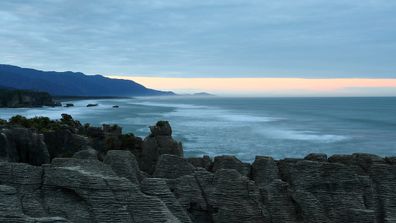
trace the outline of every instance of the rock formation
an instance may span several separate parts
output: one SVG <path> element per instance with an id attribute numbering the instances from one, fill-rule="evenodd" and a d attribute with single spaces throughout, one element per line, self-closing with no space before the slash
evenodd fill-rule
<path id="1" fill-rule="evenodd" d="M 61 106 L 61 104 L 60 103 L 55 101 L 51 96 L 51 95 L 45 92 L 39 92 L 23 90 L 0 89 L 0 107 L 16 108 L 25 107 L 33 107 L 52 106 L 50 107 L 57 106 Z"/>
<path id="2" fill-rule="evenodd" d="M 143 142 L 142 146 L 134 149 L 98 150 L 92 145 L 93 129 L 82 137 L 87 137 L 90 145 L 75 152 L 73 158 L 64 158 L 50 157 L 47 150 L 45 136 L 20 127 L 7 127 L 0 131 L 0 222 L 129 222 L 134 223 L 147 222 L 220 223 L 224 222 L 275 223 L 336 223 L 340 222 L 363 223 L 396 223 L 396 157 L 384 158 L 369 154 L 335 155 L 328 158 L 323 154 L 310 154 L 303 159 L 291 159 L 275 160 L 270 157 L 258 156 L 252 164 L 243 163 L 235 157 L 228 156 L 193 158 L 183 158 L 182 146 L 171 137 L 172 131 L 168 122 L 160 122 L 151 128 L 151 134 Z M 103 137 L 121 137 L 119 128 L 107 126 L 96 132 Z M 103 153 L 102 158 L 98 154 Z"/>
<path id="3" fill-rule="evenodd" d="M 0 130 L 0 155 L 1 159 L 11 162 L 21 162 L 28 163 L 32 165 L 39 165 L 49 163 L 50 159 L 49 153 L 46 145 L 43 139 L 43 135 L 36 133 L 24 128 L 17 127 L 17 128 L 10 129 Z"/>
<path id="4" fill-rule="evenodd" d="M 142 146 L 142 151 L 140 155 L 139 165 L 142 170 L 150 174 L 154 172 L 156 164 L 161 154 L 170 154 L 182 157 L 183 155 L 182 143 L 173 140 L 172 136 L 172 129 L 167 121 L 160 121 L 154 126 L 150 126 L 151 134 L 144 139 Z"/>

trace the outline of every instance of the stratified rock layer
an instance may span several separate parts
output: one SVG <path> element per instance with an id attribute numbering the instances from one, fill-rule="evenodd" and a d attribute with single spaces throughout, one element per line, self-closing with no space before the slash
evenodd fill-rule
<path id="1" fill-rule="evenodd" d="M 17 127 L 12 129 L 0 129 L 0 155 L 1 159 L 12 162 L 19 162 L 28 163 L 34 165 L 39 165 L 49 163 L 50 159 L 50 156 L 42 135 L 28 129 L 20 127 Z"/>
<path id="2" fill-rule="evenodd" d="M 145 141 L 141 153 L 137 156 L 128 150 L 111 150 L 103 154 L 103 161 L 97 157 L 97 153 L 87 146 L 85 150 L 78 150 L 73 158 L 55 158 L 49 163 L 45 142 L 40 134 L 17 128 L 3 130 L 0 135 L 0 215 L 0 222 L 125 222 L 138 223 L 142 222 L 231 223 L 247 222 L 252 223 L 335 223 L 341 222 L 362 223 L 396 223 L 396 157 L 384 158 L 369 154 L 335 155 L 328 158 L 323 154 L 311 154 L 303 159 L 291 159 L 275 160 L 271 157 L 257 156 L 253 164 L 246 164 L 231 156 L 217 156 L 212 161 L 209 157 L 184 159 L 180 144 L 172 139 L 170 125 L 166 122 L 161 122 L 151 128 L 152 133 Z M 119 128 L 110 128 L 103 132 L 109 135 L 121 135 Z"/>
<path id="3" fill-rule="evenodd" d="M 0 162 L 0 218 L 1 222 L 142 222 L 311 222 L 383 222 L 390 223 L 396 221 L 396 165 L 373 156 L 371 160 L 360 159 L 368 154 L 356 154 L 330 162 L 299 159 L 288 159 L 276 161 L 268 157 L 257 157 L 252 166 L 252 175 L 241 174 L 236 168 L 221 168 L 212 172 L 200 167 L 196 168 L 182 158 L 171 155 L 164 155 L 160 157 L 153 176 L 141 177 L 135 157 L 128 151 L 109 151 L 103 163 L 94 159 L 56 158 L 49 164 L 38 166 L 20 163 Z"/>

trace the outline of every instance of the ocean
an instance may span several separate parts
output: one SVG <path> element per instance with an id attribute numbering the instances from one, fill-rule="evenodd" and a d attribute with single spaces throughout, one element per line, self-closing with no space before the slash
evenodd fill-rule
<path id="1" fill-rule="evenodd" d="M 309 153 L 343 154 L 360 153 L 372 153 L 384 156 L 396 155 L 396 97 L 338 98 L 242 98 L 220 97 L 170 97 L 142 98 L 87 100 L 71 101 L 75 107 L 0 109 L 0 118 L 7 119 L 14 115 L 18 114 L 30 117 L 39 116 L 45 116 L 58 119 L 62 113 L 67 113 L 84 123 L 90 123 L 94 125 L 109 124 L 118 124 L 123 127 L 124 133 L 131 132 L 144 138 L 149 132 L 148 126 L 154 124 L 159 120 L 169 120 L 173 129 L 173 134 L 176 139 L 182 141 L 186 157 L 207 155 L 211 156 L 222 155 L 234 155 L 245 162 L 251 162 L 256 155 L 266 155 L 279 159 L 287 157 L 303 157 Z M 98 103 L 98 107 L 85 107 L 91 103 Z M 112 108 L 117 104 L 120 108 Z"/>

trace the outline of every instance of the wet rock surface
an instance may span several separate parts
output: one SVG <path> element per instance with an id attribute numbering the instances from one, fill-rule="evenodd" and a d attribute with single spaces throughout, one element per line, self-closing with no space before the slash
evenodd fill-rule
<path id="1" fill-rule="evenodd" d="M 271 157 L 257 156 L 253 164 L 246 164 L 231 156 L 192 158 L 184 158 L 180 144 L 172 138 L 170 125 L 163 122 L 155 126 L 141 147 L 99 150 L 94 147 L 81 146 L 71 158 L 49 158 L 47 145 L 41 135 L 26 129 L 9 128 L 0 130 L 0 222 L 170 222 L 219 223 L 223 222 L 292 223 L 340 222 L 387 223 L 396 222 L 396 163 L 394 156 L 385 158 L 369 154 L 335 155 L 328 158 L 323 154 L 310 154 L 303 159 L 291 159 L 275 160 Z M 89 129 L 90 133 L 84 135 L 91 143 L 93 138 L 86 135 L 96 135 L 94 139 L 117 138 L 122 136 L 121 128 L 106 126 L 98 129 Z M 124 145 L 136 145 L 133 140 Z M 102 158 L 98 157 L 102 152 Z"/>

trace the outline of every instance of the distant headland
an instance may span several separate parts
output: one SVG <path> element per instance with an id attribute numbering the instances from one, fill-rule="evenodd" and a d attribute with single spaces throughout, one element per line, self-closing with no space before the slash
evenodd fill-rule
<path id="1" fill-rule="evenodd" d="M 175 95 L 175 93 L 168 91 L 163 91 L 147 88 L 131 80 L 113 79 L 98 75 L 88 75 L 78 72 L 66 72 L 44 71 L 9 65 L 0 65 L 0 82 L 2 87 L 5 88 L 46 92 L 54 96 L 70 96 L 93 97 L 118 97 L 141 96 L 168 96 Z"/>
<path id="2" fill-rule="evenodd" d="M 1 87 L 0 88 L 0 109 L 5 107 L 10 108 L 33 107 L 37 107 L 48 106 L 52 107 L 57 106 L 61 106 L 61 103 L 53 99 L 51 95 L 45 92 L 32 91 L 24 90 L 17 90 Z"/>

